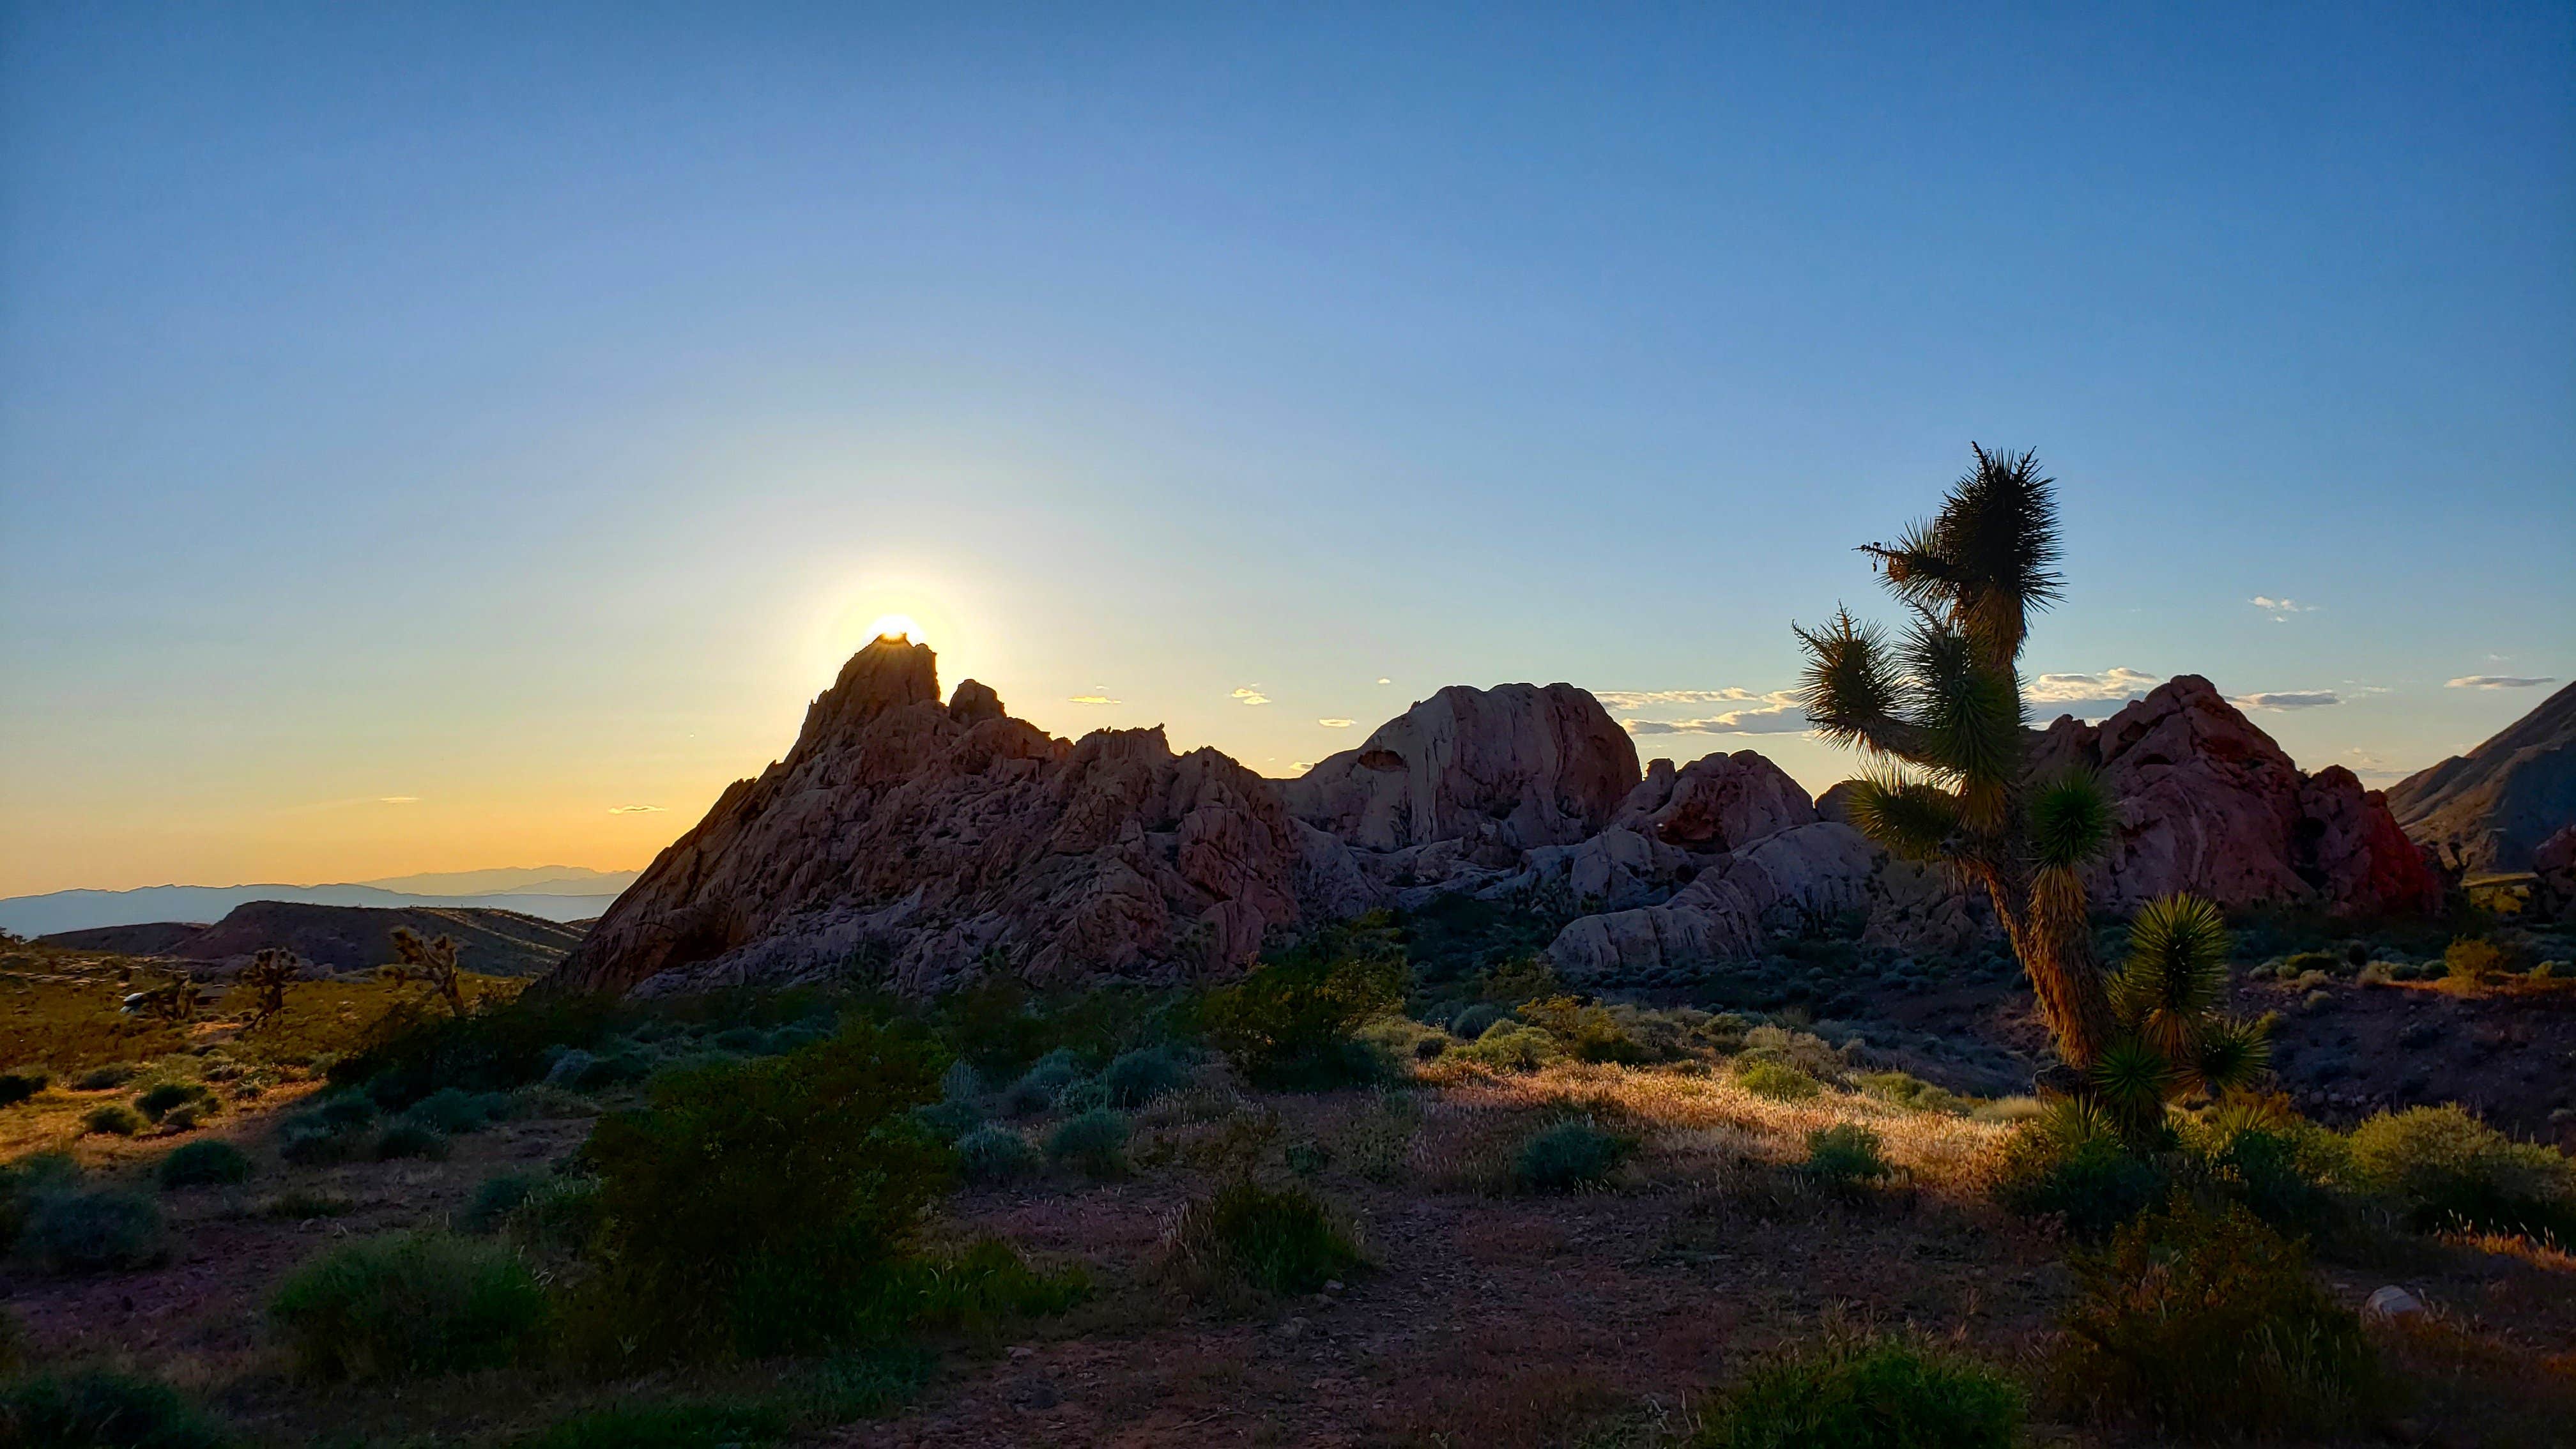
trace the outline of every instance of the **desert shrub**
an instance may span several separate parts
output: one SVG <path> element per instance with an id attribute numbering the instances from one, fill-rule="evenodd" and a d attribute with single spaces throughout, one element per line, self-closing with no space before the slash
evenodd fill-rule
<path id="1" fill-rule="evenodd" d="M 1073 1116 L 1114 1106 L 1113 1094 L 1105 1084 L 1095 1078 L 1084 1078 L 1070 1084 L 1056 1094 L 1053 1105 L 1059 1111 Z"/>
<path id="2" fill-rule="evenodd" d="M 1580 1061 L 1631 1064 L 1653 1060 L 1658 1054 L 1631 1034 L 1621 1019 L 1601 1005 L 1579 1003 L 1575 997 L 1559 994 L 1530 1002 L 1519 1009 L 1523 1019 L 1552 1037 L 1563 1052 Z"/>
<path id="3" fill-rule="evenodd" d="M 1449 1033 L 1437 1026 L 1429 1025 L 1402 1014 L 1388 1014 L 1364 1024 L 1353 1033 L 1354 1037 L 1379 1049 L 1391 1060 L 1399 1062 L 1433 1060 L 1445 1054 L 1454 1043 Z"/>
<path id="4" fill-rule="evenodd" d="M 1099 1081 L 1109 1094 L 1110 1105 L 1133 1109 L 1185 1084 L 1189 1076 L 1188 1067 L 1169 1048 L 1158 1046 L 1131 1050 L 1113 1059 L 1100 1073 Z"/>
<path id="5" fill-rule="evenodd" d="M 294 1221 L 308 1221 L 344 1216 L 355 1210 L 356 1202 L 344 1196 L 298 1188 L 289 1191 L 266 1203 L 261 1209 L 261 1215 L 271 1219 Z"/>
<path id="6" fill-rule="evenodd" d="M 1048 1138 L 1046 1152 L 1052 1160 L 1077 1167 L 1090 1176 L 1106 1178 L 1121 1174 L 1126 1168 L 1125 1149 L 1131 1133 L 1131 1123 L 1124 1113 L 1100 1107 L 1071 1118 L 1060 1124 Z"/>
<path id="7" fill-rule="evenodd" d="M 37 1199 L 50 1193 L 76 1187 L 81 1174 L 76 1161 L 68 1152 L 47 1152 L 23 1158 L 0 1169 L 0 1253 L 16 1245 Z"/>
<path id="8" fill-rule="evenodd" d="M 953 1062 L 942 1074 L 939 1085 L 940 1099 L 945 1102 L 973 1103 L 983 1095 L 985 1088 L 983 1077 L 971 1063 L 961 1059 Z"/>
<path id="9" fill-rule="evenodd" d="M 1533 1071 L 1556 1058 L 1558 1051 L 1556 1039 L 1542 1029 L 1507 1019 L 1493 1023 L 1479 1038 L 1449 1053 L 1456 1058 L 1503 1071 Z"/>
<path id="10" fill-rule="evenodd" d="M 143 1116 L 132 1108 L 121 1103 L 107 1103 L 94 1108 L 84 1115 L 82 1122 L 84 1132 L 90 1134 L 122 1136 L 132 1136 L 143 1130 L 147 1124 Z"/>
<path id="11" fill-rule="evenodd" d="M 2494 942 L 2480 938 L 2464 937 L 2451 942 L 2444 952 L 2443 960 L 2449 976 L 2472 985 L 2488 984 L 2506 971 L 2508 963 L 2506 952 Z"/>
<path id="12" fill-rule="evenodd" d="M 499 1245 L 426 1231 L 359 1240 L 333 1248 L 294 1271 L 278 1289 L 269 1308 L 303 1371 L 319 1378 L 361 1380 L 501 1367 L 514 1363 L 534 1347 L 546 1327 L 549 1305 L 544 1288 L 513 1252 Z"/>
<path id="13" fill-rule="evenodd" d="M 1449 1022 L 1449 1031 L 1458 1038 L 1471 1041 L 1478 1039 L 1492 1027 L 1510 1017 L 1510 1008 L 1497 1002 L 1477 1002 L 1464 1007 Z"/>
<path id="14" fill-rule="evenodd" d="M 48 1269 L 62 1273 L 131 1269 L 155 1265 L 167 1259 L 168 1249 L 160 1207 L 150 1197 L 124 1189 L 63 1187 L 39 1192 L 30 1203 L 19 1241 L 20 1249 Z"/>
<path id="15" fill-rule="evenodd" d="M 1736 1083 L 1755 1095 L 1778 1101 L 1797 1101 L 1810 1099 L 1818 1095 L 1823 1088 L 1815 1076 L 1791 1063 L 1765 1058 L 1746 1060 L 1739 1058 L 1735 1069 Z"/>
<path id="16" fill-rule="evenodd" d="M 2302 1251 L 2238 1206 L 2202 1207 L 2180 1196 L 2119 1230 L 2105 1251 L 2076 1256 L 2078 1295 L 2068 1311 L 2055 1367 L 2059 1395 L 2096 1418 L 2142 1420 L 2169 1434 L 2290 1436 L 2327 1434 L 2354 1426 L 2374 1409 L 2383 1395 L 2382 1375 L 2356 1314 L 2331 1300 L 2311 1277 Z"/>
<path id="17" fill-rule="evenodd" d="M 200 1083 L 164 1081 L 146 1089 L 134 1099 L 134 1107 L 153 1122 L 160 1122 L 173 1111 L 184 1106 L 207 1103 L 213 1099 L 213 1093 Z"/>
<path id="18" fill-rule="evenodd" d="M 1090 1294 L 1089 1278 L 1078 1268 L 1051 1273 L 1037 1271 L 1008 1243 L 985 1237 L 952 1256 L 920 1256 L 896 1266 L 885 1312 L 889 1323 L 944 1329 L 991 1324 L 1004 1318 L 1062 1313 Z"/>
<path id="19" fill-rule="evenodd" d="M 1255 967 L 1240 983 L 1209 992 L 1200 1005 L 1199 1018 L 1208 1036 L 1255 1085 L 1282 1090 L 1320 1090 L 1384 1080 L 1392 1074 L 1385 1052 L 1351 1036 L 1362 1024 L 1399 1008 L 1407 974 L 1402 948 L 1383 913 L 1312 933 L 1305 941 Z"/>
<path id="20" fill-rule="evenodd" d="M 0 1074 L 0 1106 L 14 1105 L 31 1098 L 51 1083 L 51 1074 L 39 1068 L 15 1070 Z"/>
<path id="21" fill-rule="evenodd" d="M 1716 1408 L 1692 1443 L 1702 1449 L 2006 1449 L 2020 1442 L 2025 1397 L 2013 1380 L 1970 1358 L 1914 1338 L 1840 1337 L 1790 1353 L 1754 1369 Z"/>
<path id="22" fill-rule="evenodd" d="M 1803 1169 L 1818 1181 L 1835 1186 L 1856 1186 L 1875 1182 L 1891 1175 L 1893 1169 L 1884 1156 L 1882 1142 L 1878 1133 L 1859 1123 L 1843 1123 L 1813 1131 L 1807 1137 L 1808 1156 Z"/>
<path id="23" fill-rule="evenodd" d="M 2349 1174 L 2349 1153 L 2340 1136 L 2294 1115 L 2283 1103 L 2257 1102 L 2231 1105 L 2201 1121 L 2187 1125 L 2180 1134 L 2184 1174 L 2196 1189 L 2235 1201 L 2277 1231 L 2315 1236 L 2343 1227 L 2348 1216 L 2345 1201 L 2332 1184 Z"/>
<path id="24" fill-rule="evenodd" d="M 545 1178 L 534 1183 L 523 1200 L 509 1211 L 502 1227 L 512 1242 L 542 1253 L 581 1254 L 591 1246 L 602 1224 L 603 1211 L 599 1180 L 582 1174 Z"/>
<path id="25" fill-rule="evenodd" d="M 1525 1139 L 1513 1158 L 1512 1180 L 1524 1190 L 1546 1192 L 1568 1191 L 1605 1182 L 1635 1148 L 1634 1140 L 1604 1131 L 1587 1119 L 1569 1119 L 1538 1130 Z"/>
<path id="26" fill-rule="evenodd" d="M 920 1220 L 947 1180 L 946 1153 L 910 1118 L 912 1109 L 932 1099 L 944 1061 L 921 1034 L 854 1020 L 837 1036 L 794 1053 L 694 1071 L 652 1083 L 650 1109 L 612 1114 L 595 1128 L 582 1156 L 599 1181 L 600 1228 L 591 1251 L 601 1270 L 589 1285 L 596 1321 L 646 1354 L 786 1352 L 889 1327 L 882 1312 L 891 1274 L 912 1252 Z"/>
<path id="27" fill-rule="evenodd" d="M 942 1100 L 914 1109 L 912 1117 L 929 1136 L 940 1142 L 952 1144 L 983 1125 L 983 1115 L 971 1101 Z"/>
<path id="28" fill-rule="evenodd" d="M 45 1374 L 0 1385 L 0 1442 L 37 1449 L 223 1449 L 238 1442 L 228 1431 L 165 1384 L 121 1373 L 93 1370 L 60 1375 Z"/>
<path id="29" fill-rule="evenodd" d="M 1086 1076 L 1079 1057 L 1070 1048 L 1056 1048 L 1039 1057 L 1013 1084 L 1006 1094 L 1006 1103 L 1013 1112 L 1023 1115 L 1044 1110 L 1054 1104 L 1059 1094 Z"/>
<path id="30" fill-rule="evenodd" d="M 376 1161 L 407 1159 L 445 1160 L 451 1153 L 451 1143 L 446 1135 L 420 1122 L 405 1119 L 392 1122 L 376 1139 L 370 1151 Z"/>
<path id="31" fill-rule="evenodd" d="M 499 1231 L 513 1213 L 522 1208 L 540 1185 L 539 1179 L 523 1174 L 500 1174 L 485 1179 L 478 1187 L 466 1206 L 457 1213 L 456 1226 L 460 1231 L 480 1235 L 488 1235 Z"/>
<path id="32" fill-rule="evenodd" d="M 1209 1199 L 1186 1206 L 1166 1238 L 1178 1264 L 1204 1281 L 1231 1280 L 1271 1293 L 1298 1294 L 1314 1292 L 1363 1261 L 1355 1240 L 1320 1199 L 1300 1186 L 1272 1190 L 1245 1178 L 1230 1182 Z"/>
<path id="33" fill-rule="evenodd" d="M 2081 1102 L 2059 1101 L 2039 1117 L 2023 1123 L 2003 1145 L 1993 1186 L 1995 1198 L 2008 1210 L 2028 1217 L 2055 1216 L 2077 1237 L 2098 1240 L 2147 1209 L 2164 1194 L 2166 1184 L 2154 1165 L 2132 1153 L 2105 1114 Z"/>
<path id="34" fill-rule="evenodd" d="M 533 1434 L 510 1441 L 510 1449 L 722 1449 L 773 1443 L 803 1432 L 883 1413 L 916 1395 L 936 1362 L 930 1355 L 911 1349 L 888 1349 L 840 1356 L 782 1379 L 771 1390 L 754 1395 L 620 1403 L 584 1411 Z"/>
<path id="35" fill-rule="evenodd" d="M 1386 1185 L 1402 1179 L 1421 1126 L 1422 1108 L 1419 1099 L 1409 1092 L 1380 1091 L 1367 1109 L 1352 1120 L 1337 1139 L 1338 1152 L 1349 1170 L 1368 1180 Z"/>
<path id="36" fill-rule="evenodd" d="M 510 1116 L 515 1106 L 510 1096 L 502 1092 L 469 1092 L 459 1087 L 445 1087 L 413 1103 L 403 1114 L 409 1120 L 438 1133 L 454 1136 L 481 1131 L 492 1122 Z"/>
<path id="37" fill-rule="evenodd" d="M 1021 1134 L 1007 1127 L 989 1124 L 959 1138 L 955 1144 L 960 1173 L 967 1181 L 980 1184 L 1005 1183 L 1027 1177 L 1037 1167 L 1037 1154 Z"/>
<path id="38" fill-rule="evenodd" d="M 250 1159 L 236 1147 L 227 1142 L 207 1140 L 187 1143 L 163 1157 L 157 1169 L 158 1182 L 165 1188 L 235 1184 L 246 1181 L 253 1171 Z"/>
<path id="39" fill-rule="evenodd" d="M 74 1090 L 87 1091 L 110 1090 L 123 1087 L 142 1072 L 140 1064 L 132 1062 L 113 1062 L 89 1068 L 73 1080 Z"/>
<path id="40" fill-rule="evenodd" d="M 337 1085 L 363 1085 L 376 1102 L 390 1110 L 406 1106 L 449 1086 L 476 1093 L 505 1090 L 546 1078 L 553 1049 L 594 1045 L 612 1024 L 612 1004 L 602 999 L 520 996 L 507 1001 L 485 998 L 460 1015 L 412 1004 L 387 1013 L 356 1051 L 332 1065 L 329 1078 Z"/>
<path id="41" fill-rule="evenodd" d="M 2396 1203 L 2409 1225 L 2419 1230 L 2462 1230 L 2524 1235 L 2537 1239 L 2576 1243 L 2576 1165 L 2549 1146 L 2516 1142 L 2454 1104 L 2375 1114 L 2354 1129 L 2349 1140 L 2353 1173 L 2361 1186 Z"/>
<path id="42" fill-rule="evenodd" d="M 1867 1094 L 1911 1110 L 1966 1115 L 1975 1105 L 1972 1101 L 1901 1071 L 1862 1073 L 1854 1082 Z"/>

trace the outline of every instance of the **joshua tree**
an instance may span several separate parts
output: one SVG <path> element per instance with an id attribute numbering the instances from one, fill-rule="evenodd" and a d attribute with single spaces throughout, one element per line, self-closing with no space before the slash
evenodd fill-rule
<path id="1" fill-rule="evenodd" d="M 1915 615 L 1900 640 L 1842 610 L 1822 628 L 1795 630 L 1807 654 L 1805 701 L 1812 722 L 1827 738 L 1868 751 L 1878 768 L 1851 793 L 1850 818 L 1870 838 L 1907 858 L 1944 861 L 1987 893 L 2028 976 L 2064 1061 L 2091 1073 L 2117 1034 L 2111 1003 L 2091 947 L 2081 870 L 2108 839 L 2110 805 L 2088 774 L 2032 781 L 2024 758 L 2024 716 L 2017 665 L 2031 612 L 2055 601 L 2063 591 L 2053 479 L 2040 476 L 2034 454 L 1994 454 L 1972 444 L 1976 466 L 1954 486 L 1936 518 L 1911 526 L 1895 543 L 1863 545 L 1888 590 Z"/>
<path id="2" fill-rule="evenodd" d="M 296 979 L 305 963 L 293 952 L 283 948 L 263 948 L 256 953 L 251 963 L 240 972 L 237 984 L 253 992 L 253 1013 L 242 1029 L 245 1033 L 256 1029 L 285 1011 L 285 988 Z"/>
<path id="3" fill-rule="evenodd" d="M 467 1010 L 463 996 L 458 961 L 459 945 L 445 934 L 427 940 L 408 927 L 395 927 L 390 935 L 399 960 L 385 968 L 385 975 L 397 984 L 421 983 L 430 986 L 455 1016 L 463 1017 Z"/>
<path id="4" fill-rule="evenodd" d="M 2150 902 L 2131 922 L 2126 960 L 2107 986 L 2116 1035 L 2091 1069 L 2093 1089 L 2133 1142 L 2141 1142 L 2162 1130 L 2166 1104 L 2202 1094 L 2215 1098 L 2252 1086 L 2268 1067 L 2270 1017 L 2247 1022 L 2222 1012 L 2230 939 L 2218 909 L 2206 900 L 2176 894 Z"/>

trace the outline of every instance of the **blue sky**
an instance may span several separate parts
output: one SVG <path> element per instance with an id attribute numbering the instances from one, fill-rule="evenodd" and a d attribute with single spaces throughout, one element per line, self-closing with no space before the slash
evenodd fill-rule
<path id="1" fill-rule="evenodd" d="M 881 613 L 913 614 L 944 660 L 1056 732 L 1152 723 L 1285 774 L 1445 683 L 1566 680 L 1625 696 L 1645 755 L 1759 747 L 1820 788 L 1849 767 L 1775 710 L 1795 671 L 1791 621 L 1879 603 L 1853 546 L 1931 508 L 1976 441 L 2037 449 L 2064 486 L 2071 589 L 2026 656 L 2033 674 L 2207 674 L 2269 729 L 2309 768 L 2344 762 L 2379 783 L 2475 743 L 2547 692 L 2455 678 L 2566 679 L 2576 662 L 2576 14 L 2564 6 L 2200 8 L 1538 10 L 858 7 L 17 7 L 0 34 L 0 681 L 0 893 L 180 880 L 331 879 L 539 862 L 634 866 L 789 743 L 805 702 Z"/>

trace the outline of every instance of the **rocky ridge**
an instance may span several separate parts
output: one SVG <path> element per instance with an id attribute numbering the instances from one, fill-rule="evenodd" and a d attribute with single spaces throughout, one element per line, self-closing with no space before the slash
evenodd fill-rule
<path id="1" fill-rule="evenodd" d="M 1296 780 L 1270 781 L 1210 748 L 1175 755 L 1160 729 L 1102 730 L 1070 742 L 1008 715 L 992 689 L 969 679 L 942 701 L 929 648 L 889 638 L 863 648 L 813 706 L 787 757 L 732 788 L 645 872 L 544 984 L 548 990 L 663 991 L 856 975 L 906 993 L 931 993 L 992 970 L 1044 984 L 1212 979 L 1242 970 L 1277 935 L 1382 906 L 1416 908 L 1453 893 L 1554 913 L 1566 921 L 1549 954 L 1569 978 L 1603 983 L 1698 969 L 1757 953 L 1772 934 L 1859 916 L 1871 939 L 1916 949 L 1963 948 L 1992 930 L 1983 902 L 1956 892 L 1941 872 L 1891 860 L 1752 750 L 1639 766 L 1631 739 L 1589 693 L 1566 684 L 1444 689 Z M 2441 886 L 2377 798 L 2340 769 L 2308 776 L 2204 681 L 2184 676 L 2094 727 L 2063 718 L 2037 739 L 2046 764 L 2096 769 L 2121 804 L 2119 840 L 2095 883 L 2098 900 L 2123 906 L 2177 889 L 2196 889 L 2231 906 L 2277 903 L 2376 913 L 2437 903 Z"/>

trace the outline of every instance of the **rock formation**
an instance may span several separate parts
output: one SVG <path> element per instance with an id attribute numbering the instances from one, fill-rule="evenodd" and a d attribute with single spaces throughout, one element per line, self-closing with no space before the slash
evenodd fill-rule
<path id="1" fill-rule="evenodd" d="M 2233 909 L 2268 904 L 2324 907 L 2339 913 L 2366 914 L 2433 909 L 2442 899 L 2442 883 L 2399 832 L 2383 798 L 2338 766 L 2307 777 L 2273 741 L 2199 676 L 2182 675 L 2125 706 L 2098 727 L 2062 716 L 2039 737 L 2032 761 L 2037 774 L 2073 767 L 2092 769 L 2117 806 L 2110 851 L 2087 875 L 2094 906 L 2124 912 L 2160 895 L 2187 890 Z"/>
<path id="2" fill-rule="evenodd" d="M 1752 750 L 1639 769 L 1631 740 L 1587 692 L 1565 685 L 1444 689 L 1295 781 L 1272 782 L 1208 748 L 1175 756 L 1160 730 L 1105 730 L 1068 742 L 1008 715 L 992 689 L 967 680 L 943 704 L 928 648 L 884 639 L 859 652 L 815 704 L 787 757 L 733 787 L 635 882 L 552 976 L 548 989 L 616 991 L 818 979 L 848 973 L 908 993 L 930 993 L 994 968 L 1045 984 L 1117 978 L 1169 981 L 1234 973 L 1282 934 L 1380 906 L 1419 907 L 1453 892 L 1566 915 L 1550 954 L 1570 977 L 1603 982 L 1757 954 L 1774 934 L 1858 915 L 1870 940 L 1921 950 L 1965 949 L 1991 937 L 1991 913 L 1938 870 L 1892 861 Z M 2233 906 L 2275 901 L 2377 911 L 2433 902 L 2440 887 L 2377 798 L 2339 769 L 2308 777 L 2202 680 L 2183 677 L 2094 728 L 2063 719 L 2037 740 L 2045 765 L 2096 768 L 2120 803 L 2119 839 L 2096 879 L 2096 899 L 2117 909 L 2175 889 L 2195 889 Z"/>
<path id="3" fill-rule="evenodd" d="M 2576 683 L 2561 689 L 2527 715 L 2463 756 L 2452 757 L 2403 781 L 2386 793 L 2391 809 L 2407 835 L 2436 852 L 2446 868 L 2469 875 L 2534 869 L 2533 852 L 2546 838 L 2576 822 Z"/>

